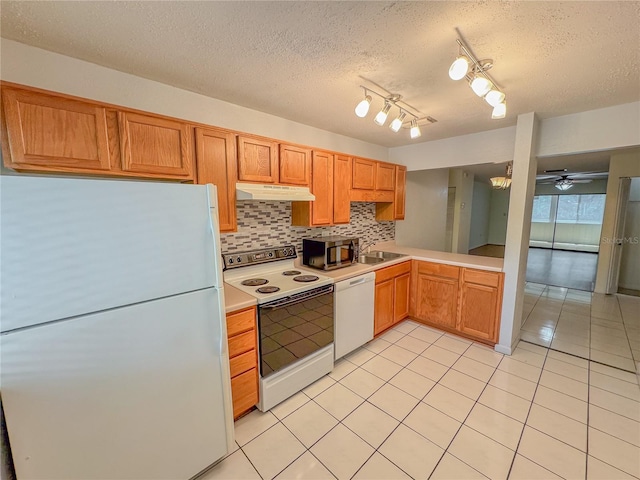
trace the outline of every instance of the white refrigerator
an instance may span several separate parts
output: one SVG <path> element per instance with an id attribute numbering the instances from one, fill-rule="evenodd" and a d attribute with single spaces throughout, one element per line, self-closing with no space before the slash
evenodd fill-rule
<path id="1" fill-rule="evenodd" d="M 233 443 L 233 423 L 215 187 L 162 183 L 17 176 L 0 176 L 0 299 L 1 395 L 17 479 L 189 479 L 226 455 Z"/>

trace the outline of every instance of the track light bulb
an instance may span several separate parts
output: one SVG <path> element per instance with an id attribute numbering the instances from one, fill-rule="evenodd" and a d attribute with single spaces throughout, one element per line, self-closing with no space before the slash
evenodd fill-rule
<path id="1" fill-rule="evenodd" d="M 495 107 L 499 104 L 503 102 L 505 98 L 505 94 L 500 91 L 496 89 L 492 89 L 485 95 L 485 99 L 490 106 Z"/>
<path id="2" fill-rule="evenodd" d="M 474 92 L 477 96 L 484 97 L 493 87 L 492 83 L 486 78 L 480 75 L 476 75 L 471 83 L 471 87 Z"/>
<path id="3" fill-rule="evenodd" d="M 372 99 L 371 95 L 366 95 L 364 99 L 358 103 L 358 104 L 355 108 L 355 112 L 358 117 L 363 118 L 366 116 L 369 110 Z"/>
<path id="4" fill-rule="evenodd" d="M 459 80 L 463 78 L 467 75 L 469 67 L 469 59 L 463 55 L 459 55 L 456 59 L 452 64 L 449 70 L 449 75 L 451 79 L 455 80 Z"/>
<path id="5" fill-rule="evenodd" d="M 385 101 L 385 104 L 383 108 L 379 111 L 374 120 L 374 122 L 378 125 L 383 126 L 386 121 L 391 105 L 388 101 Z"/>
<path id="6" fill-rule="evenodd" d="M 500 119 L 505 117 L 506 115 L 506 102 L 504 102 L 497 104 L 494 108 L 492 114 L 492 119 Z"/>
<path id="7" fill-rule="evenodd" d="M 415 119 L 411 121 L 410 138 L 413 139 L 417 138 L 421 136 L 421 132 L 416 119 Z"/>
<path id="8" fill-rule="evenodd" d="M 402 127 L 403 121 L 406 116 L 405 112 L 401 111 L 398 117 L 394 119 L 391 123 L 389 128 L 393 131 L 397 133 L 400 129 Z"/>

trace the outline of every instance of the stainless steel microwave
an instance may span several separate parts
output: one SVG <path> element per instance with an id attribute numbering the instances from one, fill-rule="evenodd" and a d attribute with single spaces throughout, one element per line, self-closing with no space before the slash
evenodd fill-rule
<path id="1" fill-rule="evenodd" d="M 315 268 L 323 270 L 328 270 L 350 266 L 357 261 L 359 239 L 357 238 L 338 236 L 326 236 L 313 238 L 303 239 L 303 264 Z"/>

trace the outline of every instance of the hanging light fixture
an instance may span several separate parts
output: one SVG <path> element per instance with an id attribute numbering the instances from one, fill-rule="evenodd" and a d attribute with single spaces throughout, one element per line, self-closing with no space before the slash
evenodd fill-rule
<path id="1" fill-rule="evenodd" d="M 469 70 L 469 59 L 463 55 L 459 55 L 456 59 L 452 64 L 449 70 L 449 75 L 451 79 L 455 80 L 459 80 L 465 77 Z"/>
<path id="2" fill-rule="evenodd" d="M 374 121 L 377 125 L 382 126 L 383 126 L 386 121 L 388 114 L 389 111 L 391 107 L 391 103 L 389 101 L 385 101 L 385 103 L 383 107 L 378 113 L 374 119 Z"/>
<path id="3" fill-rule="evenodd" d="M 389 128 L 393 131 L 397 133 L 400 129 L 402 126 L 405 116 L 406 118 L 406 114 L 404 111 L 400 110 L 400 114 L 392 121 Z"/>
<path id="4" fill-rule="evenodd" d="M 421 132 L 419 127 L 417 123 L 417 119 L 414 118 L 411 123 L 410 134 L 410 138 L 413 139 L 417 138 L 421 136 Z"/>
<path id="5" fill-rule="evenodd" d="M 437 120 L 430 116 L 425 116 L 416 109 L 402 100 L 401 94 L 393 94 L 385 91 L 376 85 L 376 88 L 381 90 L 385 93 L 379 93 L 373 88 L 360 86 L 364 91 L 365 98 L 359 102 L 355 108 L 355 112 L 358 117 L 363 118 L 368 114 L 372 99 L 371 94 L 381 98 L 384 102 L 382 109 L 375 115 L 374 122 L 378 125 L 384 125 L 392 108 L 398 108 L 398 114 L 390 124 L 389 127 L 393 132 L 397 133 L 403 128 L 410 129 L 410 138 L 414 139 L 421 136 L 420 126 L 437 122 Z M 410 121 L 406 117 L 412 117 Z"/>
<path id="6" fill-rule="evenodd" d="M 484 98 L 489 105 L 493 107 L 492 115 L 491 119 L 498 119 L 506 117 L 506 110 L 505 95 L 497 86 L 496 82 L 487 72 L 493 65 L 493 61 L 489 59 L 479 60 L 473 55 L 470 49 L 462 39 L 458 37 L 458 55 L 449 70 L 449 75 L 452 80 L 459 80 L 466 78 L 471 88 L 477 96 Z"/>
<path id="7" fill-rule="evenodd" d="M 372 97 L 367 94 L 367 90 L 364 88 L 365 98 L 359 102 L 355 108 L 355 112 L 358 117 L 363 118 L 366 116 L 369 110 L 372 99 Z"/>
<path id="8" fill-rule="evenodd" d="M 573 187 L 573 181 L 566 176 L 562 176 L 562 179 L 556 181 L 554 185 L 558 190 L 565 191 Z"/>
<path id="9" fill-rule="evenodd" d="M 501 177 L 493 177 L 489 179 L 492 185 L 492 188 L 496 189 L 500 189 L 504 190 L 510 187 L 512 179 L 512 171 L 513 167 L 512 162 L 509 162 L 505 168 L 505 176 Z"/>

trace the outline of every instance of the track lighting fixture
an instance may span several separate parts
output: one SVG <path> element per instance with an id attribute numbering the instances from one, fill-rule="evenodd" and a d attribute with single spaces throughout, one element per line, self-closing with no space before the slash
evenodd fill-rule
<path id="1" fill-rule="evenodd" d="M 492 115 L 491 119 L 500 119 L 506 117 L 506 110 L 505 95 L 498 87 L 496 82 L 487 72 L 493 65 L 493 61 L 489 59 L 479 60 L 472 54 L 469 47 L 458 37 L 458 55 L 452 64 L 449 70 L 449 75 L 452 80 L 459 80 L 466 78 L 471 88 L 477 96 L 483 97 L 490 106 L 493 107 Z"/>
<path id="2" fill-rule="evenodd" d="M 383 126 L 386 121 L 391 105 L 388 101 L 385 101 L 385 103 L 383 107 L 378 113 L 374 119 L 375 123 L 381 126 Z"/>
<path id="3" fill-rule="evenodd" d="M 398 108 L 398 113 L 389 126 L 392 131 L 397 133 L 403 128 L 410 129 L 410 138 L 414 139 L 421 136 L 420 126 L 438 122 L 432 117 L 424 115 L 412 106 L 401 100 L 402 96 L 398 94 L 391 94 L 380 87 L 376 85 L 376 89 L 366 87 L 360 86 L 364 91 L 364 99 L 359 102 L 355 108 L 355 112 L 358 117 L 363 118 L 368 114 L 372 99 L 371 94 L 381 98 L 384 102 L 382 109 L 375 115 L 374 122 L 378 125 L 382 126 L 386 123 L 389 114 L 392 108 Z M 375 91 L 377 89 L 382 91 L 382 93 Z M 412 117 L 407 120 L 407 116 Z"/>

